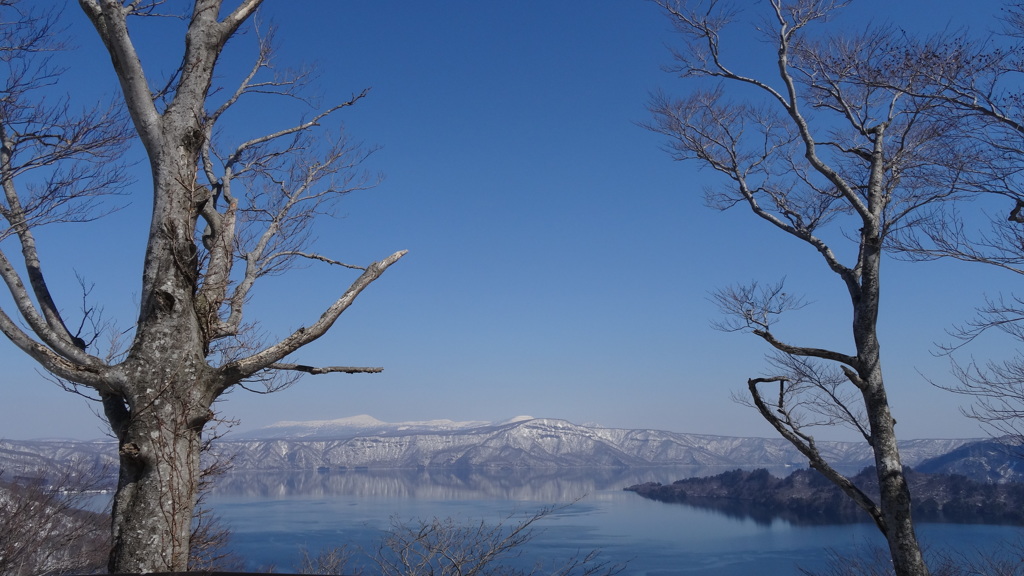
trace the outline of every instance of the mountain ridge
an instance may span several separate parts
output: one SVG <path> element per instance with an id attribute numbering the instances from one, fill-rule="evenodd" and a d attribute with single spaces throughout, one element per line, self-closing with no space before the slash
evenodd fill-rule
<path id="1" fill-rule="evenodd" d="M 496 423 L 485 421 L 455 421 L 448 419 L 439 419 L 422 421 L 386 422 L 366 414 L 326 420 L 290 421 L 280 421 L 248 432 L 228 435 L 231 440 L 274 439 L 295 439 L 299 438 L 333 440 L 348 438 L 359 435 L 380 435 L 410 433 L 443 432 L 506 424 L 534 418 L 530 416 L 519 416 Z"/>
<path id="2" fill-rule="evenodd" d="M 735 468 L 805 468 L 807 460 L 783 438 L 752 438 L 578 425 L 562 419 L 520 417 L 497 423 L 461 422 L 438 420 L 407 423 L 387 423 L 365 415 L 343 419 L 302 422 L 284 422 L 250 434 L 224 437 L 213 444 L 215 453 L 231 460 L 234 471 L 339 471 L 353 469 L 488 469 L 492 470 L 582 468 L 699 467 L 708 469 Z M 116 464 L 116 445 L 111 442 L 22 442 L 0 441 L 0 469 L 22 469 L 85 459 L 97 464 Z M 818 447 L 829 462 L 852 473 L 873 463 L 873 455 L 867 443 L 818 441 Z M 914 466 L 972 443 L 978 439 L 921 439 L 900 442 L 904 464 Z"/>
<path id="3" fill-rule="evenodd" d="M 670 432 L 659 430 L 609 428 L 577 425 L 562 419 L 520 417 L 497 423 L 463 422 L 453 427 L 448 420 L 389 424 L 371 434 L 359 434 L 358 430 L 330 431 L 315 420 L 303 428 L 300 422 L 271 428 L 242 435 L 221 442 L 222 449 L 235 448 L 231 453 L 237 468 L 278 470 L 301 469 L 341 470 L 351 468 L 436 468 L 440 467 L 483 468 L 628 467 L 670 466 L 805 466 L 805 459 L 783 438 L 751 438 Z M 872 453 L 865 442 L 818 442 L 826 457 L 840 466 L 861 468 L 872 463 Z M 925 439 L 901 442 L 908 466 L 939 455 L 976 440 L 972 439 Z"/>

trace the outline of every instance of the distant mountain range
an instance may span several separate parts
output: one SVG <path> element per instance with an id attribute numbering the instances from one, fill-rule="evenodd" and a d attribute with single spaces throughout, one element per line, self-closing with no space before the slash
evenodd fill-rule
<path id="1" fill-rule="evenodd" d="M 710 469 L 804 467 L 807 461 L 782 438 L 746 438 L 644 430 L 619 429 L 577 425 L 564 420 L 518 417 L 501 423 L 440 421 L 387 423 L 365 415 L 328 421 L 283 422 L 243 435 L 227 437 L 215 443 L 216 451 L 232 457 L 234 470 L 304 470 L 326 472 L 360 468 L 377 469 L 393 468 L 476 469 L 636 468 L 659 466 L 684 466 Z M 1024 471 L 1005 462 L 1012 457 L 1004 451 L 972 452 L 966 448 L 979 442 L 975 439 L 926 439 L 901 442 L 901 451 L 905 465 L 980 469 L 989 481 L 1014 479 Z M 23 469 L 85 458 L 96 464 L 114 461 L 116 450 L 109 442 L 0 442 L 0 469 Z M 854 472 L 872 463 L 872 453 L 865 442 L 819 442 L 818 447 L 835 466 Z M 1004 472 L 989 473 L 994 468 Z"/>
<path id="2" fill-rule="evenodd" d="M 256 439 L 322 439 L 335 440 L 352 438 L 358 436 L 376 436 L 404 434 L 443 433 L 490 426 L 494 423 L 483 421 L 467 421 L 457 422 L 445 419 L 441 420 L 417 421 L 394 423 L 385 422 L 368 415 L 360 415 L 329 420 L 295 421 L 283 421 L 236 436 L 247 440 Z M 518 416 L 499 424 L 508 424 L 534 419 L 529 416 Z"/>
<path id="3" fill-rule="evenodd" d="M 436 421 L 390 424 L 365 416 L 328 421 L 280 423 L 222 443 L 222 449 L 232 452 L 236 469 L 306 469 L 446 467 L 483 468 L 643 467 L 655 466 L 754 467 L 804 466 L 806 460 L 783 438 L 747 438 L 679 433 L 655 430 L 618 429 L 577 425 L 564 420 L 520 417 L 500 423 Z M 865 442 L 818 442 L 819 448 L 838 466 L 858 469 L 872 463 L 872 453 Z M 970 440 L 909 440 L 901 445 L 905 461 L 912 466 L 927 459 L 941 455 L 970 442 Z"/>
<path id="4" fill-rule="evenodd" d="M 965 444 L 946 453 L 927 460 L 915 466 L 917 471 L 929 474 L 955 474 L 967 477 L 977 481 L 989 483 L 1024 482 L 1024 446 L 1017 445 L 1009 441 L 984 440 Z"/>

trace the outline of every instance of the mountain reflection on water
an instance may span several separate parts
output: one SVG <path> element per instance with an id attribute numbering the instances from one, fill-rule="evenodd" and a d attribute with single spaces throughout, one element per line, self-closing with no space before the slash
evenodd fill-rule
<path id="1" fill-rule="evenodd" d="M 234 472 L 217 479 L 211 494 L 218 496 L 241 496 L 270 499 L 300 496 L 318 498 L 344 495 L 377 498 L 440 500 L 476 500 L 538 501 L 550 503 L 571 502 L 589 494 L 610 490 L 621 490 L 628 486 L 645 482 L 669 483 L 682 478 L 713 475 L 725 471 L 724 467 L 656 467 L 636 469 L 598 468 L 559 469 L 500 469 L 488 470 L 444 469 L 349 469 L 344 471 L 262 472 Z"/>

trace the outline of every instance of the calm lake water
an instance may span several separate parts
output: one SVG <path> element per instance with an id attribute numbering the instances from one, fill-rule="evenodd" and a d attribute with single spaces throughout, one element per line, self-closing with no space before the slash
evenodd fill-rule
<path id="1" fill-rule="evenodd" d="M 680 478 L 717 473 L 723 470 L 650 469 L 637 471 L 582 470 L 549 472 L 459 473 L 436 471 L 377 471 L 355 470 L 346 472 L 233 474 L 221 479 L 210 498 L 210 506 L 233 531 L 233 549 L 245 557 L 251 570 L 272 565 L 280 572 L 293 569 L 303 548 L 313 551 L 344 544 L 373 549 L 394 518 L 404 520 L 454 517 L 471 523 L 498 522 L 510 515 L 527 516 L 545 506 L 569 504 L 536 524 L 535 537 L 519 561 L 523 566 L 544 565 L 598 548 L 606 561 L 629 564 L 623 574 L 657 576 L 693 575 L 732 576 L 797 574 L 797 566 L 812 569 L 823 567 L 828 549 L 847 554 L 864 554 L 868 548 L 885 544 L 872 525 L 800 526 L 781 521 L 766 524 L 681 505 L 649 501 L 621 488 L 644 481 L 670 482 Z M 955 550 L 970 554 L 995 548 L 1002 542 L 1016 542 L 1023 533 L 1018 527 L 971 525 L 928 524 L 918 527 L 921 540 L 933 550 Z"/>

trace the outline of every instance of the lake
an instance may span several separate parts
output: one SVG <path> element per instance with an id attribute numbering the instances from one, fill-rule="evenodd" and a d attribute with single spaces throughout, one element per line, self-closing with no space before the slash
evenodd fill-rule
<path id="1" fill-rule="evenodd" d="M 628 565 L 623 574 L 643 576 L 732 576 L 797 574 L 797 566 L 814 569 L 824 566 L 828 550 L 858 555 L 885 543 L 872 524 L 829 526 L 801 526 L 782 521 L 764 523 L 682 505 L 654 502 L 621 488 L 648 480 L 667 483 L 683 477 L 714 474 L 724 470 L 654 468 L 641 470 L 584 470 L 483 472 L 427 470 L 354 470 L 325 473 L 234 473 L 219 479 L 209 498 L 210 507 L 232 530 L 233 549 L 247 559 L 249 571 L 273 565 L 279 571 L 293 570 L 303 547 L 312 552 L 346 543 L 372 550 L 393 519 L 404 520 L 452 517 L 469 523 L 496 523 L 513 514 L 519 519 L 547 506 L 567 504 L 536 524 L 535 537 L 518 560 L 520 566 L 549 565 L 554 561 L 599 548 L 603 559 Z M 926 524 L 919 526 L 919 539 L 932 550 L 955 550 L 969 554 L 995 549 L 1002 542 L 1016 542 L 1021 528 L 1007 526 Z"/>

